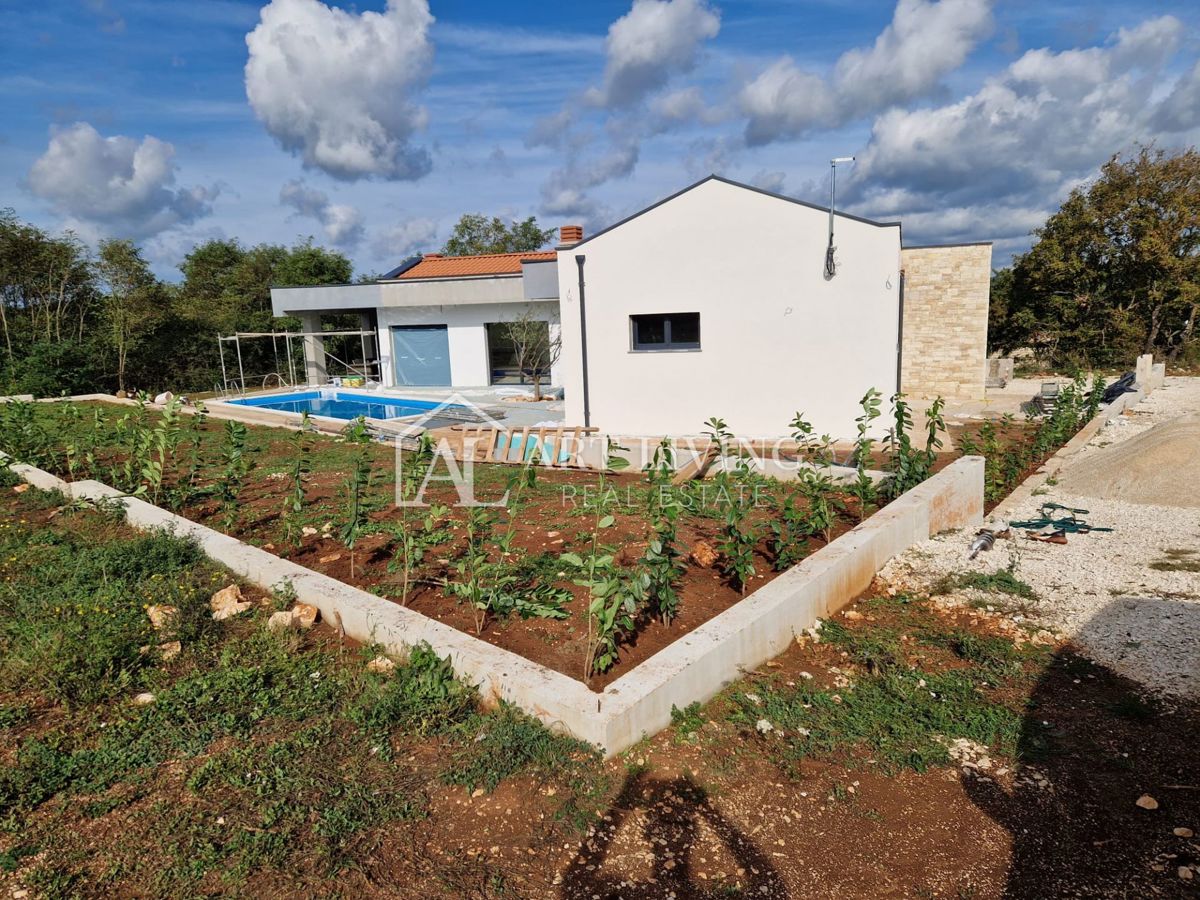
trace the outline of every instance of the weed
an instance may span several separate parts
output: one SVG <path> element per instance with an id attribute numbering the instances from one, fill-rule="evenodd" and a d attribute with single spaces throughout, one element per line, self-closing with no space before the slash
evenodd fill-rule
<path id="1" fill-rule="evenodd" d="M 0 704 L 0 729 L 9 729 L 25 723 L 31 718 L 31 712 L 29 706 L 22 704 Z"/>
<path id="2" fill-rule="evenodd" d="M 1003 704 L 988 699 L 977 686 L 978 678 L 969 672 L 923 673 L 919 671 L 888 671 L 859 679 L 852 690 L 837 692 L 800 688 L 781 691 L 770 686 L 760 691 L 761 707 L 745 702 L 734 715 L 735 721 L 749 723 L 763 716 L 785 732 L 784 757 L 797 760 L 809 756 L 826 757 L 864 747 L 888 772 L 909 768 L 921 773 L 931 766 L 949 762 L 943 736 L 965 737 L 1013 754 L 1021 729 L 1021 716 Z"/>
<path id="3" fill-rule="evenodd" d="M 69 532 L 33 534 L 5 532 L 0 541 L 0 551 L 6 559 L 21 559 L 20 567 L 11 564 L 3 569 L 7 577 L 0 586 L 0 682 L 31 686 L 50 699 L 74 705 L 96 702 L 140 682 L 141 674 L 153 661 L 140 649 L 154 637 L 144 606 L 165 601 L 178 609 L 174 628 L 190 641 L 213 624 L 207 610 L 207 586 L 189 572 L 202 558 L 194 542 L 165 533 L 150 534 L 127 542 L 94 544 Z"/>
<path id="4" fill-rule="evenodd" d="M 1033 587 L 1017 577 L 1011 568 L 1004 568 L 993 573 L 973 572 L 961 573 L 944 577 L 933 588 L 934 594 L 944 594 L 961 589 L 972 589 L 987 592 L 1007 594 L 1031 601 L 1036 601 L 1038 597 Z"/>
<path id="5" fill-rule="evenodd" d="M 428 645 L 418 645 L 412 649 L 407 665 L 398 667 L 391 675 L 371 680 L 349 713 L 349 718 L 362 728 L 377 732 L 399 727 L 412 734 L 423 735 L 442 733 L 467 720 L 475 710 L 477 701 L 475 692 L 456 679 L 449 657 L 441 660 Z"/>
<path id="6" fill-rule="evenodd" d="M 18 844 L 7 850 L 0 852 L 0 872 L 9 873 L 15 872 L 20 868 L 22 860 L 36 854 L 37 849 L 34 845 Z"/>
<path id="7" fill-rule="evenodd" d="M 694 702 L 681 710 L 673 705 L 671 711 L 671 721 L 676 730 L 675 743 L 694 743 L 705 723 L 705 719 L 700 702 Z"/>
<path id="8" fill-rule="evenodd" d="M 442 777 L 447 784 L 461 786 L 469 790 L 481 787 L 490 793 L 500 782 L 519 773 L 531 774 L 543 779 L 571 773 L 597 757 L 594 749 L 577 740 L 553 734 L 538 722 L 508 704 L 502 704 L 494 715 L 468 724 L 473 735 L 464 747 L 453 755 L 450 765 Z"/>
<path id="9" fill-rule="evenodd" d="M 850 630 L 834 619 L 823 623 L 821 630 L 822 641 L 847 650 L 852 660 L 866 668 L 868 672 L 876 674 L 906 667 L 898 630 L 879 626 L 869 628 Z"/>

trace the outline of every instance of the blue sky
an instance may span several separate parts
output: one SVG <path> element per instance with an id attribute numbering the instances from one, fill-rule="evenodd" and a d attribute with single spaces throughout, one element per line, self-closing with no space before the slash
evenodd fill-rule
<path id="1" fill-rule="evenodd" d="M 472 211 L 598 228 L 712 172 L 823 203 L 830 156 L 856 154 L 860 160 L 844 179 L 846 205 L 860 214 L 904 221 L 905 241 L 996 240 L 998 261 L 1028 245 L 1028 232 L 1111 154 L 1151 140 L 1169 148 L 1194 144 L 1200 132 L 1200 17 L 1195 3 L 1015 2 L 904 0 L 898 3 L 762 0 L 649 0 L 552 4 L 399 0 L 343 4 L 282 0 L 268 4 L 227 0 L 51 0 L 39 3 L 9 2 L 0 24 L 0 204 L 47 228 L 72 227 L 88 240 L 126 235 L 140 240 L 161 275 L 177 278 L 177 263 L 196 241 L 216 236 L 285 243 L 307 234 L 350 255 L 359 271 L 383 271 L 414 250 L 437 250 L 460 213 Z"/>

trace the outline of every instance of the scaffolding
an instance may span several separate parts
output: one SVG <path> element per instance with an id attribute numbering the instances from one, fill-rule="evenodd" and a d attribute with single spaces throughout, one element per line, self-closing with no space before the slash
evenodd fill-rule
<path id="1" fill-rule="evenodd" d="M 321 370 L 328 373 L 330 360 L 337 363 L 347 372 L 363 378 L 364 382 L 379 381 L 380 369 L 378 359 L 371 359 L 368 350 L 369 341 L 373 345 L 377 333 L 372 330 L 335 330 L 314 332 L 237 332 L 229 336 L 217 335 L 222 383 L 217 389 L 220 395 L 244 395 L 247 390 L 247 379 L 262 384 L 255 384 L 262 389 L 273 387 L 294 387 L 302 382 L 297 376 L 297 361 L 292 341 L 318 340 L 323 357 Z M 241 347 L 241 340 L 271 338 L 275 369 L 265 373 L 246 374 Z M 339 337 L 359 337 L 362 357 L 361 365 L 351 364 L 330 352 L 326 340 Z M 227 344 L 232 344 L 236 363 L 236 377 L 226 365 Z M 280 343 L 282 339 L 287 369 L 280 365 Z M 308 362 L 306 352 L 303 364 L 307 371 Z M 303 382 L 308 383 L 308 374 L 305 370 Z"/>

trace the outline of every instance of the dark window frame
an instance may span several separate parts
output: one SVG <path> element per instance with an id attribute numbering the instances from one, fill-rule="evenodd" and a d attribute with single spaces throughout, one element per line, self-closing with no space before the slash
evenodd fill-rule
<path id="1" fill-rule="evenodd" d="M 630 315 L 630 352 L 696 352 L 701 350 L 700 331 L 700 312 L 676 312 L 674 313 L 640 314 Z M 674 341 L 672 333 L 672 317 L 684 317 L 695 316 L 697 341 Z M 643 319 L 661 319 L 664 338 L 663 342 L 639 342 L 638 321 Z"/>

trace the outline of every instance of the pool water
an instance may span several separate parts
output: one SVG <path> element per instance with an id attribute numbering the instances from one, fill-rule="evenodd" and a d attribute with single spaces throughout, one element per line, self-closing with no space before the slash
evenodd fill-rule
<path id="1" fill-rule="evenodd" d="M 360 394 L 337 390 L 316 390 L 285 394 L 279 394 L 262 397 L 231 400 L 230 403 L 264 409 L 268 409 L 341 419 L 349 421 L 361 416 L 376 419 L 389 419 L 424 415 L 437 408 L 460 408 L 460 404 L 450 404 L 369 394 Z"/>

